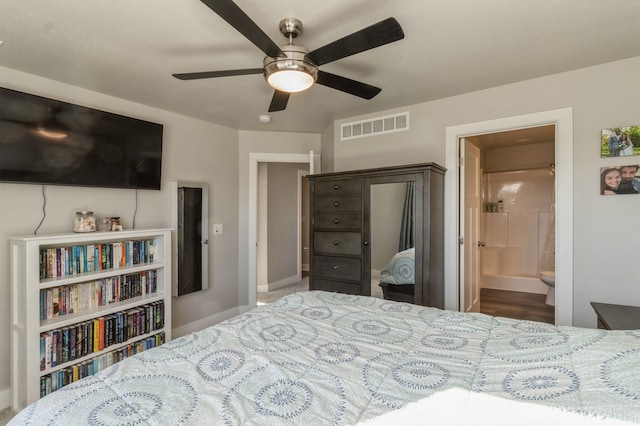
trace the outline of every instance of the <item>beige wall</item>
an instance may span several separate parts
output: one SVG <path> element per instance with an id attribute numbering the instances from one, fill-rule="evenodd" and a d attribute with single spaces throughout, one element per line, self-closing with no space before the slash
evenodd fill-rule
<path id="1" fill-rule="evenodd" d="M 333 126 L 330 126 L 322 133 L 321 138 L 321 153 L 322 157 L 321 172 L 325 173 L 334 171 L 334 130 Z"/>
<path id="2" fill-rule="evenodd" d="M 176 180 L 206 182 L 209 186 L 209 224 L 220 223 L 224 224 L 224 235 L 209 237 L 211 243 L 209 253 L 210 271 L 209 290 L 173 299 L 172 320 L 174 330 L 216 314 L 227 315 L 237 312 L 238 290 L 238 131 L 78 88 L 0 67 L 0 86 L 75 103 L 164 124 L 162 183 L 160 191 L 143 190 L 138 192 L 137 228 L 171 227 L 171 204 L 170 182 Z M 0 316 L 0 341 L 8 343 L 10 330 L 9 313 L 9 246 L 7 238 L 11 235 L 32 234 L 41 219 L 43 202 L 40 185 L 0 183 Z M 53 186 L 46 186 L 47 216 L 38 233 L 70 232 L 73 213 L 81 209 L 92 209 L 98 216 L 101 212 L 120 215 L 125 228 L 132 227 L 136 195 L 134 190 Z M 0 409 L 9 405 L 10 369 L 10 347 L 5 343 L 0 350 Z"/>
<path id="3" fill-rule="evenodd" d="M 640 57 L 620 61 L 444 99 L 334 122 L 335 171 L 431 161 L 445 165 L 445 135 L 446 127 L 569 107 L 573 107 L 573 211 L 574 253 L 573 266 L 574 284 L 573 323 L 578 326 L 595 327 L 596 320 L 589 301 L 640 305 L 640 270 L 637 266 L 637 239 L 629 237 L 630 230 L 634 229 L 633 220 L 611 220 L 613 216 L 633 218 L 640 214 L 640 195 L 626 195 L 615 197 L 599 196 L 599 168 L 608 165 L 621 164 L 620 160 L 599 158 L 600 129 L 639 124 L 640 108 L 635 100 L 640 99 L 640 87 L 637 83 L 640 72 Z M 409 110 L 410 116 L 410 131 L 340 142 L 338 138 L 341 123 Z"/>

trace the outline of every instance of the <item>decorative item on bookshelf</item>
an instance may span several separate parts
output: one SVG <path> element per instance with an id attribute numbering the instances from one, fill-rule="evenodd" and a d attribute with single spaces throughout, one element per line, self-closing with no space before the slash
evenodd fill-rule
<path id="1" fill-rule="evenodd" d="M 74 218 L 73 228 L 73 232 L 81 233 L 88 232 L 92 232 L 96 231 L 96 222 L 94 214 L 92 211 L 77 211 Z"/>
<path id="2" fill-rule="evenodd" d="M 120 217 L 111 216 L 113 217 L 103 217 L 99 219 L 99 227 L 100 231 L 110 232 L 111 231 L 122 231 L 123 229 L 121 224 Z"/>

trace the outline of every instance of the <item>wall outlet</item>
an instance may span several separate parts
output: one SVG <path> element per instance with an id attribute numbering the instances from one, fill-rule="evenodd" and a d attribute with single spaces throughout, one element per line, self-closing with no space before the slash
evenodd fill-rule
<path id="1" fill-rule="evenodd" d="M 213 227 L 213 235 L 222 235 L 223 233 L 223 225 L 221 224 L 214 224 Z"/>

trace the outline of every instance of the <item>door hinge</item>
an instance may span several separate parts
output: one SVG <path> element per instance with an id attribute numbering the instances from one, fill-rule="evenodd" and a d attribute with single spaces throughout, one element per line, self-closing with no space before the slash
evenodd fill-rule
<path id="1" fill-rule="evenodd" d="M 464 238 L 463 236 L 459 236 L 459 245 L 463 245 L 464 243 Z"/>
<path id="2" fill-rule="evenodd" d="M 458 167 L 463 167 L 464 165 L 464 159 L 463 157 L 459 157 L 458 162 Z"/>

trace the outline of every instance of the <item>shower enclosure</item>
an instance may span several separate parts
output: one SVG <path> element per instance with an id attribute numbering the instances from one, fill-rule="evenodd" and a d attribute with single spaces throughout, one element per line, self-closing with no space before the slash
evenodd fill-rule
<path id="1" fill-rule="evenodd" d="M 538 168 L 533 169 L 484 173 L 483 179 L 483 196 L 485 204 L 482 229 L 484 245 L 481 256 L 481 288 L 487 288 L 543 294 L 547 294 L 548 288 L 539 278 L 543 250 L 549 225 L 553 228 L 553 211 L 549 208 L 552 206 L 554 177 L 549 168 Z"/>

